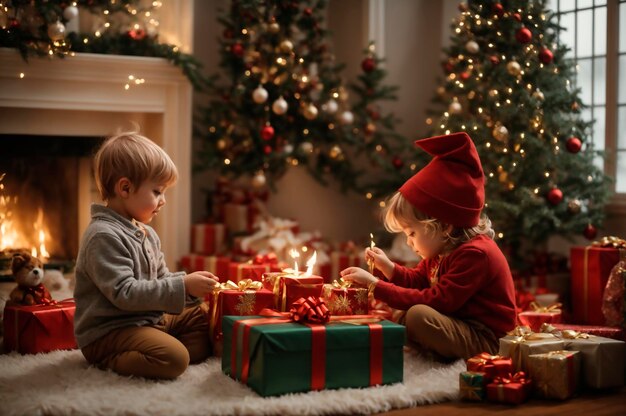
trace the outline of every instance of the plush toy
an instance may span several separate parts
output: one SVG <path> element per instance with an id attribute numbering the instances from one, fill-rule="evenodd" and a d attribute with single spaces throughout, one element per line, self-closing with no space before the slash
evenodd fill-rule
<path id="1" fill-rule="evenodd" d="M 14 279 L 18 285 L 9 295 L 10 300 L 13 304 L 28 305 L 34 305 L 39 304 L 48 305 L 54 303 L 49 292 L 42 283 L 44 275 L 43 264 L 38 258 L 26 253 L 21 253 L 13 255 L 11 267 Z"/>

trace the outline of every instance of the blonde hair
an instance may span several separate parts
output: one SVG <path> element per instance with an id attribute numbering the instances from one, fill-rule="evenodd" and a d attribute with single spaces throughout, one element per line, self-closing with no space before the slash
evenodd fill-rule
<path id="1" fill-rule="evenodd" d="M 382 215 L 385 227 L 388 231 L 396 233 L 401 232 L 406 228 L 410 228 L 418 223 L 424 225 L 427 233 L 432 234 L 439 232 L 443 234 L 445 242 L 444 247 L 448 250 L 452 250 L 464 242 L 468 241 L 478 235 L 486 235 L 492 239 L 495 235 L 491 222 L 485 214 L 482 214 L 479 222 L 476 226 L 469 228 L 465 228 L 453 227 L 450 232 L 445 231 L 448 225 L 435 218 L 429 216 L 418 210 L 404 198 L 400 192 L 397 192 L 387 200 Z"/>
<path id="2" fill-rule="evenodd" d="M 168 186 L 176 182 L 178 175 L 177 169 L 173 162 L 166 152 L 155 143 L 137 132 L 133 131 L 119 133 L 107 139 L 98 150 L 94 158 L 94 169 L 96 184 L 102 199 L 106 201 L 115 196 L 115 185 L 119 179 L 124 177 L 128 178 L 135 188 L 139 187 L 147 180 L 153 180 Z"/>

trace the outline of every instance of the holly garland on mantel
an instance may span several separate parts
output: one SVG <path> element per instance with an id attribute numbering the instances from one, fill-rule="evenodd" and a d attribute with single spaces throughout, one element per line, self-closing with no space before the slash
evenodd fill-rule
<path id="1" fill-rule="evenodd" d="M 19 50 L 25 61 L 30 56 L 64 57 L 78 52 L 87 53 L 125 55 L 164 58 L 180 68 L 197 90 L 205 90 L 209 80 L 201 73 L 201 63 L 192 55 L 181 52 L 177 45 L 160 43 L 158 37 L 159 22 L 157 17 L 162 1 L 145 2 L 138 0 L 80 0 L 72 2 L 57 0 L 0 0 L 0 47 L 14 48 Z M 81 9 L 91 13 L 94 28 L 92 33 L 78 33 L 70 29 L 75 23 Z"/>

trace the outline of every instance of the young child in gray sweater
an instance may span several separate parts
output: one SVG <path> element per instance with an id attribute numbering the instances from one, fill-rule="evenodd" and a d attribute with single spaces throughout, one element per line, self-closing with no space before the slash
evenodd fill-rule
<path id="1" fill-rule="evenodd" d="M 183 272 L 171 273 L 166 266 L 159 239 L 154 229 L 147 225 L 164 206 L 166 189 L 175 183 L 178 173 L 171 159 L 159 146 L 145 137 L 133 132 L 116 135 L 106 140 L 95 155 L 94 166 L 96 183 L 105 205 L 91 205 L 91 221 L 82 238 L 76 265 L 76 284 L 74 294 L 76 302 L 75 331 L 78 346 L 89 363 L 104 369 L 111 369 L 119 374 L 171 380 L 182 374 L 190 363 L 202 361 L 210 355 L 211 349 L 208 333 L 205 305 L 197 303 L 186 307 L 187 300 L 210 293 L 219 279 L 208 272 L 200 271 L 189 274 Z"/>

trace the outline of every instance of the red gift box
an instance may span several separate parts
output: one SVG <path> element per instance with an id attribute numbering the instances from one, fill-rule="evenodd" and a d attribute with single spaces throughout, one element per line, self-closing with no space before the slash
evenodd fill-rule
<path id="1" fill-rule="evenodd" d="M 227 203 L 222 206 L 223 212 L 223 220 L 229 232 L 235 234 L 243 234 L 252 233 L 255 221 L 258 215 L 258 209 L 251 203 L 246 204 L 236 203 Z"/>
<path id="2" fill-rule="evenodd" d="M 486 382 L 488 383 L 497 377 L 505 377 L 513 371 L 512 358 L 496 355 L 494 355 L 484 352 L 468 359 L 466 363 L 467 367 L 467 371 L 478 372 L 484 372 Z"/>
<path id="3" fill-rule="evenodd" d="M 368 311 L 368 290 L 365 288 L 341 287 L 340 283 L 335 282 L 334 284 L 325 284 L 323 288 L 323 296 L 332 315 L 365 315 Z"/>
<path id="4" fill-rule="evenodd" d="M 55 350 L 72 349 L 77 348 L 74 332 L 74 321 L 75 305 L 74 301 L 64 301 L 49 305 L 35 305 L 31 306 L 11 305 L 5 305 L 3 326 L 4 332 L 4 351 L 17 351 L 23 354 L 32 354 L 43 353 Z"/>
<path id="5" fill-rule="evenodd" d="M 574 322 L 579 324 L 604 325 L 605 319 L 601 310 L 604 290 L 612 268 L 620 261 L 620 249 L 610 247 L 601 247 L 592 245 L 585 247 L 572 247 L 571 252 L 571 283 L 572 313 Z"/>
<path id="6" fill-rule="evenodd" d="M 571 330 L 582 333 L 586 333 L 591 335 L 614 339 L 617 340 L 626 341 L 626 334 L 623 328 L 617 327 L 600 326 L 582 325 L 578 325 L 559 323 L 561 324 L 557 323 L 552 325 L 553 328 L 560 331 L 567 330 Z"/>
<path id="7" fill-rule="evenodd" d="M 323 285 L 323 279 L 319 276 L 304 276 L 296 277 L 287 273 L 268 273 L 263 276 L 263 287 L 273 291 L 276 304 L 276 308 L 282 312 L 286 312 L 294 302 L 300 298 L 319 297 L 322 295 Z"/>
<path id="8" fill-rule="evenodd" d="M 222 279 L 227 279 L 229 275 L 229 266 L 232 260 L 228 257 L 220 256 L 207 256 L 190 254 L 182 257 L 180 262 L 181 268 L 187 273 L 191 273 L 195 271 L 207 271 L 212 273 Z"/>
<path id="9" fill-rule="evenodd" d="M 562 313 L 560 308 L 561 304 L 559 303 L 546 307 L 540 307 L 534 301 L 530 305 L 533 310 L 525 311 L 518 314 L 518 318 L 521 324 L 530 327 L 533 332 L 540 332 L 541 328 L 544 323 L 552 324 L 561 322 Z"/>
<path id="10" fill-rule="evenodd" d="M 196 224 L 192 225 L 191 240 L 192 253 L 207 255 L 222 254 L 225 249 L 226 229 L 224 224 L 214 223 L 216 224 Z"/>
<path id="11" fill-rule="evenodd" d="M 531 390 L 531 385 L 530 380 L 526 378 L 525 373 L 519 372 L 514 375 L 496 377 L 492 383 L 487 384 L 487 398 L 489 401 L 513 404 L 520 404 L 527 400 Z"/>
<path id="12" fill-rule="evenodd" d="M 332 267 L 331 263 L 326 263 L 324 264 L 316 264 L 313 269 L 315 274 L 322 277 L 325 283 L 330 283 L 336 279 L 336 277 L 333 277 L 332 271 Z"/>
<path id="13" fill-rule="evenodd" d="M 231 262 L 229 265 L 228 279 L 238 282 L 244 279 L 250 279 L 256 281 L 262 281 L 262 277 L 264 273 L 270 272 L 271 268 L 269 264 L 261 264 L 241 263 Z"/>
<path id="14" fill-rule="evenodd" d="M 252 263 L 258 265 L 270 266 L 268 267 L 270 268 L 269 272 L 280 272 L 289 266 L 283 262 L 279 262 L 277 257 L 275 253 L 269 253 L 264 255 L 257 255 L 253 258 Z"/>

